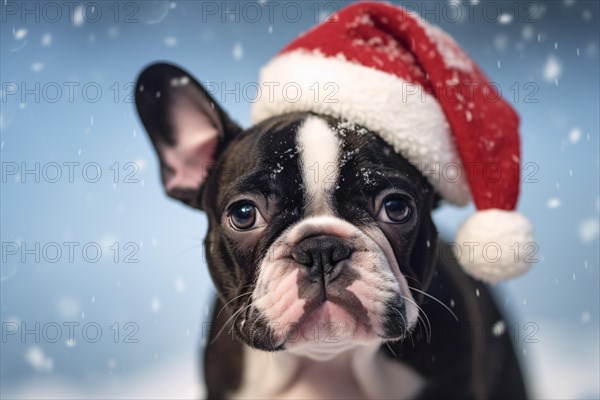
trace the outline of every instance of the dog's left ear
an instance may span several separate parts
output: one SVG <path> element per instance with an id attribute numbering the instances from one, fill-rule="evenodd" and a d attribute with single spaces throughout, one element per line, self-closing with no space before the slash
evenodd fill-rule
<path id="1" fill-rule="evenodd" d="M 138 113 L 159 157 L 162 181 L 166 192 L 169 196 L 196 208 L 200 208 L 199 193 L 204 182 L 209 168 L 214 162 L 227 142 L 237 135 L 242 130 L 227 115 L 202 86 L 185 71 L 173 65 L 162 63 L 148 66 L 140 75 L 136 84 L 135 100 Z"/>

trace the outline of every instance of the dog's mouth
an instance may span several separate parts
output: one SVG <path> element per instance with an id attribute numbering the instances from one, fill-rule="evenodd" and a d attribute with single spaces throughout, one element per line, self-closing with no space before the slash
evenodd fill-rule
<path id="1" fill-rule="evenodd" d="M 360 344 L 403 339 L 410 330 L 403 297 L 399 293 L 391 296 L 385 301 L 374 297 L 364 297 L 365 290 L 370 284 L 362 281 L 355 281 L 361 284 L 355 284 L 343 291 L 344 295 L 340 295 L 341 291 L 334 291 L 327 293 L 323 291 L 309 300 L 305 298 L 299 306 L 298 301 L 288 304 L 287 309 L 301 308 L 301 312 L 284 322 L 279 318 L 272 319 L 259 310 L 252 307 L 239 320 L 239 325 L 235 327 L 242 339 L 253 347 L 269 351 L 288 350 L 317 357 L 321 354 L 329 355 Z"/>
<path id="2" fill-rule="evenodd" d="M 355 337 L 367 337 L 368 333 L 372 331 L 372 327 L 367 315 L 360 309 L 356 309 L 349 305 L 327 299 L 316 303 L 307 310 L 297 323 L 291 325 L 289 331 L 285 335 L 282 345 L 288 348 L 300 343 L 316 343 L 320 342 L 324 343 L 333 344 L 339 342 L 341 334 L 348 335 Z"/>

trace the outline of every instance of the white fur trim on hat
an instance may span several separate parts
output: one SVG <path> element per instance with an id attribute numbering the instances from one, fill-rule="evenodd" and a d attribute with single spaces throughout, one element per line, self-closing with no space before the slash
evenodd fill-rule
<path id="1" fill-rule="evenodd" d="M 252 118 L 255 123 L 277 115 L 300 111 L 310 111 L 345 119 L 359 124 L 376 133 L 423 173 L 445 200 L 457 205 L 466 205 L 470 199 L 470 192 L 461 160 L 454 145 L 449 125 L 438 101 L 416 84 L 412 84 L 391 74 L 348 61 L 342 56 L 336 58 L 326 57 L 319 52 L 299 50 L 278 56 L 261 70 L 261 94 L 252 110 Z"/>
<path id="2" fill-rule="evenodd" d="M 510 211 L 495 209 L 490 209 L 477 212 L 468 218 L 459 229 L 456 238 L 455 255 L 466 273 L 485 282 L 494 283 L 520 275 L 526 272 L 534 261 L 537 250 L 537 246 L 533 238 L 533 230 L 529 221 L 522 215 L 515 211 Z"/>

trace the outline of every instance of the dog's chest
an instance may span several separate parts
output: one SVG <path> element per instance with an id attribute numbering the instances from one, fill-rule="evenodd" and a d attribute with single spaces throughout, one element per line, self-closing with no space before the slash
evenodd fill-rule
<path id="1" fill-rule="evenodd" d="M 244 347 L 244 363 L 241 388 L 231 397 L 238 399 L 251 398 L 270 398 L 287 399 L 312 398 L 412 398 L 423 388 L 425 381 L 416 371 L 398 361 L 387 359 L 382 353 L 367 347 L 354 349 L 327 361 L 315 361 L 284 352 L 274 353 L 266 353 Z"/>

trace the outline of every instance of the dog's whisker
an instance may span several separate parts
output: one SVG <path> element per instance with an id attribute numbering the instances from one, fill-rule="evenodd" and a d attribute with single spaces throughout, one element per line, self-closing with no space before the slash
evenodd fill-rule
<path id="1" fill-rule="evenodd" d="M 216 317 L 217 318 L 218 318 L 226 307 L 228 305 L 237 299 L 242 297 L 245 296 L 250 295 L 254 292 L 253 291 L 250 291 L 246 292 L 233 298 L 226 303 L 225 303 L 221 309 L 218 313 Z"/>
<path id="2" fill-rule="evenodd" d="M 430 298 L 438 303 L 442 306 L 454 317 L 456 321 L 459 321 L 459 319 L 453 311 L 445 304 L 440 300 L 433 296 L 423 291 L 410 286 L 408 286 L 409 288 L 410 289 L 422 294 L 429 298 Z"/>
<path id="3" fill-rule="evenodd" d="M 235 317 L 245 309 L 243 308 L 234 313 L 223 325 L 213 340 L 210 344 L 213 344 L 220 336 L 224 330 Z"/>
<path id="4" fill-rule="evenodd" d="M 408 331 L 408 326 L 407 322 L 402 313 L 402 312 L 395 307 L 391 306 L 391 309 L 397 312 L 398 314 L 402 319 L 404 325 L 404 329 L 407 331 Z"/>
<path id="5" fill-rule="evenodd" d="M 393 355 L 397 358 L 398 358 L 398 356 L 394 351 L 390 345 L 389 342 L 386 342 L 386 345 Z"/>
<path id="6" fill-rule="evenodd" d="M 254 318 L 252 325 L 249 330 L 250 339 L 251 343 L 254 343 L 254 335 L 256 332 L 255 327 L 258 320 L 258 318 Z"/>
<path id="7" fill-rule="evenodd" d="M 411 342 L 412 347 L 414 348 L 415 346 L 413 334 L 413 332 L 409 332 L 409 338 Z"/>
<path id="8" fill-rule="evenodd" d="M 224 296 L 233 292 L 241 292 L 249 288 L 254 288 L 255 284 L 256 283 L 248 283 L 250 284 L 246 284 L 239 287 L 232 288 L 227 290 L 220 291 L 216 294 L 221 298 L 225 297 Z"/>
<path id="9" fill-rule="evenodd" d="M 427 325 L 424 318 L 420 315 L 418 315 L 417 319 L 419 330 L 419 335 L 425 335 L 427 342 L 430 335 L 430 333 Z"/>
<path id="10" fill-rule="evenodd" d="M 224 323 L 222 327 L 219 331 L 215 337 L 209 344 L 214 344 L 214 343 L 220 336 L 224 330 L 228 325 L 238 314 L 242 312 L 247 308 L 250 306 L 246 306 L 248 307 L 244 307 L 237 311 Z"/>
<path id="11" fill-rule="evenodd" d="M 432 334 L 432 329 L 430 321 L 426 313 L 416 302 L 411 299 L 406 297 L 407 296 L 400 296 L 404 299 L 415 305 L 426 320 L 429 327 L 429 334 L 427 334 L 427 329 L 426 332 L 426 337 L 427 343 L 430 343 Z"/>
<path id="12" fill-rule="evenodd" d="M 242 313 L 237 313 L 237 314 L 232 323 L 229 332 L 229 334 L 233 334 L 233 330 L 235 326 L 237 320 Z M 249 308 L 252 304 L 248 305 L 243 308 L 245 309 Z"/>
<path id="13" fill-rule="evenodd" d="M 410 339 L 413 346 L 414 348 L 414 341 L 412 336 L 412 332 L 409 331 L 409 327 L 406 320 L 402 314 L 401 311 L 394 307 L 390 307 L 399 314 L 403 321 L 406 333 L 407 333 L 409 339 Z M 422 324 L 426 334 L 427 336 L 427 330 L 425 325 L 420 316 L 419 315 L 418 320 Z M 421 329 L 421 327 L 419 324 L 419 329 Z"/>
<path id="14" fill-rule="evenodd" d="M 246 301 L 246 303 L 243 308 L 244 310 L 250 308 L 254 305 L 254 303 L 251 297 L 248 297 Z M 237 318 L 242 314 L 240 313 L 239 312 L 231 325 L 229 332 L 229 334 L 233 334 L 233 329 L 237 320 Z"/>
<path id="15" fill-rule="evenodd" d="M 425 335 L 427 338 L 428 332 L 427 327 L 424 321 L 423 317 L 420 316 L 420 314 L 417 318 L 418 334 L 422 336 L 423 335 Z"/>
<path id="16" fill-rule="evenodd" d="M 412 276 L 406 275 L 405 274 L 405 279 L 414 281 L 415 282 L 419 285 L 421 284 L 418 279 Z"/>

